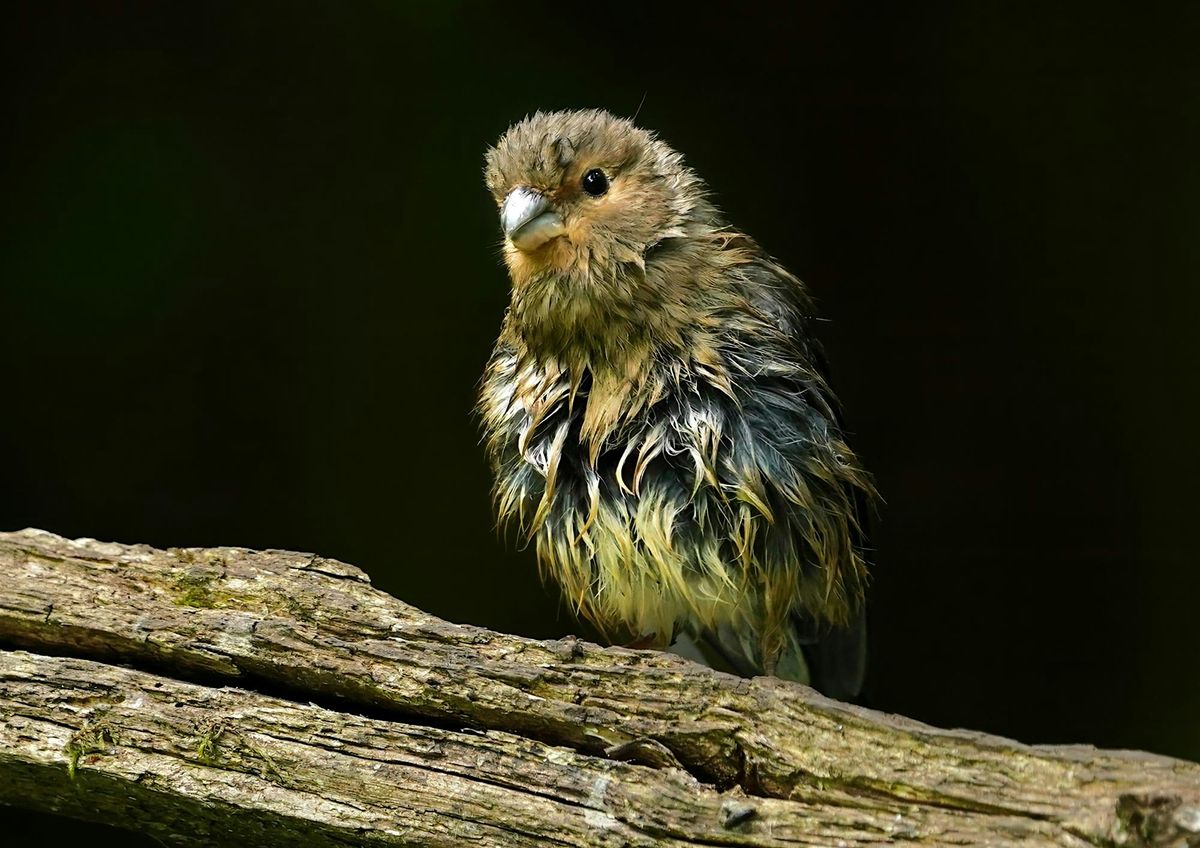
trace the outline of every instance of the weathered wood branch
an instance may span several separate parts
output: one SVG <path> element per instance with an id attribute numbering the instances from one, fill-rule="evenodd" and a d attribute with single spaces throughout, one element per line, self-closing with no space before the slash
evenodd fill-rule
<path id="1" fill-rule="evenodd" d="M 171 844 L 523 846 L 544 845 L 872 845 L 904 840 L 927 844 L 1200 845 L 1200 765 L 1142 753 L 1103 751 L 1084 746 L 1029 746 L 979 733 L 943 730 L 825 699 L 805 687 L 767 678 L 741 680 L 666 654 L 594 646 L 574 640 L 535 641 L 440 621 L 372 588 L 360 570 L 308 554 L 227 548 L 160 551 L 26 531 L 0 535 L 0 800 L 146 831 Z"/>

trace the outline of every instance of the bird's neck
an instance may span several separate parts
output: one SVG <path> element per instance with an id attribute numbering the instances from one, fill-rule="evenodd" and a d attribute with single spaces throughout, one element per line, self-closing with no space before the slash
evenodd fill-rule
<path id="1" fill-rule="evenodd" d="M 660 352 L 683 349 L 691 317 L 689 307 L 679 296 L 670 297 L 640 268 L 624 268 L 605 274 L 592 269 L 588 274 L 555 273 L 531 281 L 514 291 L 507 319 L 508 330 L 534 359 L 561 363 L 573 371 L 628 374 L 637 372 Z"/>

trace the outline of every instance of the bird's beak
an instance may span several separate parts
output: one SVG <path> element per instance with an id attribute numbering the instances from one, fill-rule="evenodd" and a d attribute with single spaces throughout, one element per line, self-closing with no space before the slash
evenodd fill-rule
<path id="1" fill-rule="evenodd" d="M 565 233 L 565 228 L 561 217 L 552 207 L 545 196 L 526 187 L 522 186 L 513 189 L 506 197 L 501 207 L 500 216 L 505 235 L 517 249 L 526 252 L 533 251 L 552 239 Z"/>

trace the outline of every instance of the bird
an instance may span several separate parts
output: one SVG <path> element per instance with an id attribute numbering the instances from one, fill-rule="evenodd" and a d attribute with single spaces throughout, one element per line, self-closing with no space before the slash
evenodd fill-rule
<path id="1" fill-rule="evenodd" d="M 509 303 L 479 387 L 478 410 L 498 523 L 534 549 L 542 578 L 558 586 L 567 605 L 607 640 L 641 648 L 667 648 L 678 639 L 692 643 L 712 665 L 745 676 L 772 675 L 808 683 L 832 698 L 853 699 L 862 689 L 866 658 L 864 598 L 869 577 L 865 527 L 878 497 L 873 480 L 847 442 L 840 407 L 830 387 L 824 353 L 812 331 L 816 307 L 805 285 L 747 235 L 726 222 L 700 176 L 658 135 L 602 109 L 536 112 L 511 125 L 485 155 L 484 182 L 497 205 L 503 237 L 499 247 L 512 284 Z"/>

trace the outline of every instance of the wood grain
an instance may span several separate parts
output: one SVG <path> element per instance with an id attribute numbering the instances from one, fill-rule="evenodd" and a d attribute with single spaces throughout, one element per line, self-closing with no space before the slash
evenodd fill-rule
<path id="1" fill-rule="evenodd" d="M 948 731 L 825 699 L 808 688 L 771 678 L 739 679 L 666 654 L 601 647 L 573 640 L 535 641 L 441 621 L 374 589 L 359 569 L 315 555 L 230 548 L 156 550 L 24 531 L 0 538 L 0 700 L 0 801 L 144 830 L 170 844 L 341 845 L 874 845 L 902 841 L 929 844 L 1200 845 L 1200 766 L 1166 757 L 1077 746 L 1031 746 L 975 732 Z"/>

